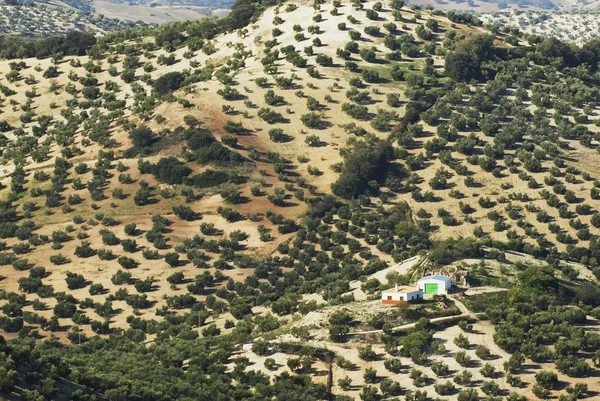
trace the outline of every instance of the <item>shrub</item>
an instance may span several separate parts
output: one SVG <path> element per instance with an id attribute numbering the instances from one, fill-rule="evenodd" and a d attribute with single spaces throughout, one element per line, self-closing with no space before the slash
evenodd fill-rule
<path id="1" fill-rule="evenodd" d="M 104 290 L 104 288 L 102 284 L 92 284 L 89 289 L 89 292 L 91 296 L 101 294 Z"/>
<path id="2" fill-rule="evenodd" d="M 133 146 L 137 148 L 144 148 L 149 146 L 153 144 L 154 138 L 154 133 L 148 127 L 144 126 L 139 126 L 130 132 L 128 136 L 131 141 Z"/>
<path id="3" fill-rule="evenodd" d="M 131 279 L 132 276 L 131 273 L 124 271 L 120 270 L 112 276 L 111 281 L 114 285 L 120 285 L 128 283 Z"/>
<path id="4" fill-rule="evenodd" d="M 480 398 L 477 392 L 477 390 L 470 388 L 468 389 L 464 389 L 459 392 L 457 399 L 459 401 L 479 401 Z"/>
<path id="5" fill-rule="evenodd" d="M 172 209 L 175 215 L 180 218 L 187 221 L 191 221 L 195 219 L 196 219 L 196 214 L 189 206 L 181 205 L 177 205 L 172 207 Z"/>
<path id="6" fill-rule="evenodd" d="M 179 263 L 179 254 L 175 252 L 170 252 L 166 254 L 165 255 L 165 260 L 169 266 L 174 267 L 178 265 Z"/>
<path id="7" fill-rule="evenodd" d="M 51 263 L 55 264 L 56 265 L 60 265 L 64 264 L 69 263 L 70 259 L 60 254 L 56 254 L 58 255 L 51 255 L 49 259 Z"/>
<path id="8" fill-rule="evenodd" d="M 225 171 L 213 170 L 209 169 L 201 173 L 188 178 L 186 181 L 187 184 L 194 186 L 198 188 L 207 188 L 220 185 L 229 181 L 229 174 Z"/>
<path id="9" fill-rule="evenodd" d="M 81 258 L 87 258 L 93 256 L 95 252 L 91 247 L 90 243 L 86 241 L 82 241 L 81 244 L 76 247 L 75 251 L 75 255 Z"/>
<path id="10" fill-rule="evenodd" d="M 160 181 L 171 185 L 176 184 L 181 184 L 185 178 L 193 171 L 175 157 L 171 156 L 169 157 L 161 158 L 157 164 L 152 167 L 152 174 Z"/>
<path id="11" fill-rule="evenodd" d="M 129 252 L 135 252 L 137 248 L 137 244 L 136 240 L 132 239 L 125 239 L 121 241 L 121 247 L 122 245 L 124 251 Z"/>
<path id="12" fill-rule="evenodd" d="M 53 310 L 55 316 L 59 318 L 70 318 L 75 314 L 76 310 L 76 305 L 70 302 L 63 301 L 59 301 L 55 306 Z"/>
<path id="13" fill-rule="evenodd" d="M 290 140 L 290 137 L 286 134 L 284 132 L 281 128 L 277 128 L 273 129 L 270 129 L 268 135 L 269 133 L 269 138 L 274 142 L 286 142 Z"/>
<path id="14" fill-rule="evenodd" d="M 400 373 L 402 366 L 401 360 L 398 358 L 389 358 L 384 361 L 384 367 L 389 371 L 396 374 Z"/>
<path id="15" fill-rule="evenodd" d="M 137 266 L 137 262 L 131 258 L 130 258 L 126 256 L 120 256 L 117 260 L 120 266 L 126 269 L 131 269 L 136 267 Z"/>
<path id="16" fill-rule="evenodd" d="M 136 223 L 127 223 L 124 227 L 124 231 L 126 235 L 134 236 L 137 232 L 137 227 Z"/>
<path id="17" fill-rule="evenodd" d="M 258 112 L 257 114 L 259 118 L 260 118 L 269 124 L 284 123 L 287 121 L 282 115 L 268 108 L 261 108 Z"/>
<path id="18" fill-rule="evenodd" d="M 356 197 L 366 192 L 371 187 L 369 183 L 373 180 L 384 179 L 389 163 L 393 157 L 393 150 L 391 144 L 386 141 L 377 141 L 373 143 L 366 143 L 354 146 L 351 151 L 346 154 L 343 165 L 341 174 L 336 182 L 332 184 L 332 190 L 335 195 L 348 199 Z"/>
<path id="19" fill-rule="evenodd" d="M 333 59 L 329 56 L 327 56 L 322 54 L 318 54 L 315 60 L 317 63 L 318 64 L 325 67 L 329 67 L 333 66 Z"/>
<path id="20" fill-rule="evenodd" d="M 321 119 L 323 118 L 321 114 L 319 114 L 312 112 L 314 113 L 308 113 L 301 116 L 301 120 L 304 125 L 309 128 L 316 129 L 320 129 L 324 127 L 325 125 L 324 121 Z"/>
<path id="21" fill-rule="evenodd" d="M 83 275 L 70 272 L 67 272 L 66 277 L 67 275 L 66 280 L 68 288 L 71 290 L 82 288 L 86 285 L 86 281 Z"/>
<path id="22" fill-rule="evenodd" d="M 167 281 L 172 284 L 179 284 L 183 282 L 184 278 L 184 274 L 181 272 L 176 272 L 167 277 Z"/>
<path id="23" fill-rule="evenodd" d="M 434 387 L 436 392 L 441 395 L 449 395 L 453 393 L 456 389 L 456 388 L 452 382 L 448 381 L 447 381 L 443 383 L 436 383 Z"/>
<path id="24" fill-rule="evenodd" d="M 174 91 L 178 90 L 184 84 L 185 76 L 181 72 L 175 71 L 164 74 L 158 78 L 154 82 L 153 87 L 155 91 L 158 96 L 163 96 Z"/>

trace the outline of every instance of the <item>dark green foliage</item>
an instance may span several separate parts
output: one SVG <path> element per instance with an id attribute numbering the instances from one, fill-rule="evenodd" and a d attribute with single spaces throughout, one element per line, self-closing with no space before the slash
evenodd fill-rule
<path id="1" fill-rule="evenodd" d="M 238 153 L 228 149 L 216 141 L 209 131 L 195 128 L 185 130 L 185 139 L 190 152 L 184 156 L 189 160 L 194 160 L 201 164 L 206 164 L 210 163 L 224 165 L 238 165 L 244 163 L 245 159 Z M 198 176 L 202 177 L 202 173 Z M 204 181 L 201 178 L 201 183 Z"/>
<path id="2" fill-rule="evenodd" d="M 131 131 L 128 136 L 132 143 L 133 147 L 138 148 L 145 148 L 151 146 L 154 140 L 154 135 L 152 131 L 148 127 L 144 126 L 139 126 Z"/>
<path id="3" fill-rule="evenodd" d="M 474 258 L 483 257 L 484 253 L 480 245 L 473 238 L 461 238 L 457 239 L 451 238 L 444 241 L 436 242 L 428 255 L 431 261 L 440 265 L 447 265 L 456 260 L 459 260 L 465 258 Z"/>
<path id="4" fill-rule="evenodd" d="M 594 307 L 600 306 L 600 288 L 593 284 L 585 281 L 582 285 L 577 288 L 576 293 L 576 299 L 583 304 L 588 305 Z"/>
<path id="5" fill-rule="evenodd" d="M 558 289 L 558 282 L 554 275 L 554 269 L 548 265 L 532 265 L 518 275 L 521 283 L 529 288 L 545 292 L 552 289 L 554 290 Z"/>
<path id="6" fill-rule="evenodd" d="M 178 254 L 174 252 L 170 252 L 166 254 L 165 255 L 165 260 L 169 266 L 173 267 L 178 265 L 179 263 L 179 254 Z"/>
<path id="7" fill-rule="evenodd" d="M 345 340 L 346 336 L 349 331 L 349 325 L 353 320 L 352 316 L 348 313 L 344 311 L 337 311 L 330 315 L 329 322 L 329 330 L 330 338 L 335 342 L 340 342 Z"/>
<path id="8" fill-rule="evenodd" d="M 39 59 L 43 59 L 59 53 L 66 55 L 85 55 L 86 51 L 96 44 L 97 40 L 93 33 L 74 30 L 67 33 L 66 37 L 60 37 L 56 36 L 43 39 L 28 39 L 16 37 L 12 35 L 6 36 L 0 36 L 0 57 L 10 59 L 28 57 L 35 57 Z"/>
<path id="9" fill-rule="evenodd" d="M 75 255 L 81 258 L 87 258 L 92 256 L 95 254 L 95 250 L 92 249 L 90 243 L 86 241 L 82 241 L 81 244 L 76 247 L 75 251 Z"/>
<path id="10" fill-rule="evenodd" d="M 137 267 L 137 262 L 133 259 L 126 256 L 120 256 L 117 260 L 120 266 L 126 269 L 131 269 Z"/>
<path id="11" fill-rule="evenodd" d="M 179 89 L 183 84 L 185 80 L 185 76 L 180 72 L 174 71 L 165 74 L 160 77 L 154 81 L 153 87 L 155 91 L 158 96 L 162 96 L 170 93 Z"/>
<path id="12" fill-rule="evenodd" d="M 185 137 L 187 145 L 192 151 L 195 151 L 207 147 L 216 142 L 214 138 L 210 132 L 206 130 L 198 129 L 189 129 L 185 131 Z"/>
<path id="13" fill-rule="evenodd" d="M 209 169 L 201 173 L 190 177 L 186 180 L 186 184 L 194 186 L 200 188 L 207 188 L 220 185 L 229 181 L 229 175 L 227 172 L 218 170 L 211 170 Z"/>
<path id="14" fill-rule="evenodd" d="M 121 247 L 122 245 L 124 251 L 127 252 L 135 252 L 137 248 L 137 244 L 136 240 L 132 239 L 125 239 L 121 241 Z"/>
<path id="15" fill-rule="evenodd" d="M 493 35 L 477 34 L 470 36 L 458 43 L 453 51 L 446 55 L 445 63 L 446 73 L 448 76 L 458 81 L 464 81 L 481 77 L 481 63 L 490 59 L 493 55 L 494 50 L 493 45 Z"/>
<path id="16" fill-rule="evenodd" d="M 172 207 L 174 214 L 178 217 L 184 220 L 190 221 L 194 220 L 197 216 L 195 212 L 188 206 L 181 205 L 177 205 Z"/>
<path id="17" fill-rule="evenodd" d="M 191 169 L 175 157 L 169 156 L 171 157 L 161 158 L 157 164 L 152 166 L 152 174 L 160 181 L 169 184 L 181 184 L 187 176 L 191 173 Z"/>
<path id="18" fill-rule="evenodd" d="M 86 285 L 86 281 L 82 274 L 76 274 L 71 272 L 67 272 L 67 275 L 66 280 L 68 288 L 71 290 L 82 288 Z"/>
<path id="19" fill-rule="evenodd" d="M 54 315 L 59 318 L 69 318 L 73 316 L 73 315 L 76 311 L 76 307 L 73 303 L 65 301 L 59 301 L 55 306 L 53 312 L 54 310 Z"/>
<path id="20" fill-rule="evenodd" d="M 390 142 L 378 140 L 354 146 L 350 152 L 345 156 L 341 174 L 336 182 L 332 184 L 332 190 L 335 195 L 348 199 L 354 198 L 371 190 L 377 189 L 370 186 L 371 181 L 380 181 L 384 179 L 389 166 L 389 162 L 393 159 L 393 150 Z"/>

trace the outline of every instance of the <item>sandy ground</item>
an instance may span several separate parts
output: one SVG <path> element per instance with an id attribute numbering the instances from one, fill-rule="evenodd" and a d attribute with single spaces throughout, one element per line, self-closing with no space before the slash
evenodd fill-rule
<path id="1" fill-rule="evenodd" d="M 451 380 L 457 374 L 466 370 L 472 374 L 471 388 L 479 388 L 484 381 L 494 380 L 499 386 L 502 394 L 507 395 L 511 390 L 532 398 L 532 387 L 535 382 L 535 374 L 541 370 L 555 370 L 553 364 L 537 364 L 527 360 L 524 365 L 525 371 L 520 375 L 526 387 L 522 388 L 512 388 L 506 381 L 503 364 L 510 356 L 494 343 L 494 326 L 488 321 L 475 321 L 472 331 L 464 332 L 455 325 L 434 333 L 434 341 L 440 341 L 445 347 L 447 351 L 440 355 L 430 355 L 427 365 L 422 366 L 416 365 L 407 358 L 401 358 L 404 367 L 399 374 L 390 373 L 384 366 L 384 362 L 389 356 L 381 344 L 373 336 L 368 339 L 378 357 L 373 361 L 365 361 L 359 358 L 359 349 L 364 346 L 364 342 L 333 343 L 323 338 L 304 340 L 304 344 L 327 349 L 346 359 L 355 365 L 355 369 L 345 370 L 333 363 L 333 394 L 344 394 L 358 399 L 362 387 L 366 385 L 363 375 L 367 368 L 374 368 L 377 372 L 378 383 L 385 377 L 399 382 L 405 392 L 419 390 L 426 391 L 429 396 L 438 396 L 434 388 L 435 384 Z M 251 351 L 251 344 L 243 346 L 238 355 L 248 358 L 251 364 L 250 369 L 263 372 L 271 377 L 289 369 L 286 361 L 296 356 L 277 352 L 267 356 L 258 356 Z M 462 349 L 454 344 L 453 339 L 462 333 L 468 337 L 470 344 L 465 352 L 473 360 L 468 367 L 463 367 L 456 362 L 455 354 Z M 597 385 L 595 378 L 578 379 L 570 378 L 559 373 L 559 379 L 565 386 L 570 383 L 579 382 L 587 383 L 593 392 Z M 424 385 L 417 387 L 409 376 L 412 369 L 418 369 L 429 378 Z M 442 362 L 449 367 L 449 376 L 437 377 L 430 366 L 434 362 Z M 490 349 L 492 357 L 487 360 L 480 360 L 474 352 L 480 344 Z M 494 378 L 484 377 L 479 370 L 488 362 L 497 372 Z M 338 380 L 348 376 L 353 383 L 349 390 L 344 390 L 337 385 Z M 273 344 L 280 342 L 298 342 L 293 335 L 285 334 L 277 337 Z M 275 371 L 268 371 L 264 366 L 264 360 L 269 357 L 275 360 L 277 367 Z M 319 378 L 327 368 L 319 362 L 315 366 L 313 374 Z M 581 326 L 587 330 L 598 331 L 597 322 L 593 320 L 587 326 Z M 457 400 L 458 391 L 453 395 L 440 397 L 444 400 Z M 563 392 L 553 391 L 552 396 L 556 397 Z M 480 396 L 485 396 L 479 389 Z M 463 386 L 456 385 L 458 390 Z"/>

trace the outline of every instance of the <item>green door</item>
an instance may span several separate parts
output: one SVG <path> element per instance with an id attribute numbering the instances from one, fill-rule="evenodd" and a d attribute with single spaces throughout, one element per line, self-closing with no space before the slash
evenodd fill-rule
<path id="1" fill-rule="evenodd" d="M 436 283 L 426 283 L 425 286 L 425 294 L 437 294 L 438 292 L 438 284 Z"/>

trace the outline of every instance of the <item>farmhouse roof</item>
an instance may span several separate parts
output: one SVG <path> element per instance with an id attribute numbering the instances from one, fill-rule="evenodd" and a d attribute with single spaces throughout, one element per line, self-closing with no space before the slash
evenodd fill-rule
<path id="1" fill-rule="evenodd" d="M 449 282 L 451 281 L 450 277 L 442 275 L 431 275 L 429 276 L 425 276 L 420 279 L 419 280 L 419 281 L 426 280 L 430 280 L 430 279 L 434 280 L 438 280 L 442 281 Z"/>
<path id="2" fill-rule="evenodd" d="M 389 293 L 405 293 L 416 292 L 421 291 L 417 288 L 412 286 L 406 286 L 400 287 L 396 286 L 396 287 L 384 291 L 382 292 Z"/>

